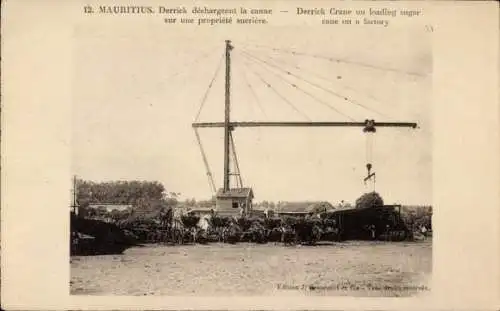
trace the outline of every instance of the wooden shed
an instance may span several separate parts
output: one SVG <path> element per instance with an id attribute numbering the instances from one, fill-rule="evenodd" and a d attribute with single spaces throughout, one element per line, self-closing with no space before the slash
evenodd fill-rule
<path id="1" fill-rule="evenodd" d="M 253 190 L 250 188 L 235 188 L 225 191 L 221 187 L 216 195 L 216 211 L 218 215 L 225 216 L 233 216 L 246 215 L 250 213 L 252 209 L 252 201 L 254 197 Z"/>

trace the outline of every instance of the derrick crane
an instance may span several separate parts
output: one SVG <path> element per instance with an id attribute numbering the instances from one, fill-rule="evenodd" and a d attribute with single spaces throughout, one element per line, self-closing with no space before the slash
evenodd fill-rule
<path id="1" fill-rule="evenodd" d="M 231 40 L 226 40 L 225 57 L 226 68 L 225 77 L 225 113 L 224 122 L 195 122 L 191 124 L 195 131 L 200 128 L 224 128 L 224 171 L 223 192 L 230 191 L 230 175 L 237 175 L 240 188 L 242 183 L 238 165 L 236 155 L 232 133 L 236 128 L 269 127 L 358 127 L 363 129 L 363 132 L 370 135 L 376 132 L 376 127 L 397 127 L 417 129 L 418 125 L 414 122 L 387 122 L 383 121 L 379 122 L 372 119 L 358 122 L 343 122 L 321 121 L 300 121 L 296 122 L 284 121 L 266 122 L 256 121 L 231 121 L 230 114 L 230 61 L 231 52 L 234 48 L 231 44 Z M 375 179 L 375 173 L 371 171 L 372 167 L 371 159 L 367 158 L 367 175 L 364 179 L 365 183 L 372 178 Z M 230 165 L 231 151 L 233 157 L 236 173 L 230 173 Z M 209 164 L 205 163 L 207 168 Z"/>

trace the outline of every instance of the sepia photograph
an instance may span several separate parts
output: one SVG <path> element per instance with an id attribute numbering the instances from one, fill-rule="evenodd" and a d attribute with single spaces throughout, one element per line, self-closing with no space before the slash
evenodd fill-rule
<path id="1" fill-rule="evenodd" d="M 498 192 L 500 183 L 498 85 L 498 6 L 485 1 L 387 1 L 199 1 L 188 3 L 176 0 L 132 2 L 94 0 L 44 5 L 44 1 L 4 1 L 2 22 L 1 189 L 1 310 L 491 310 L 498 310 L 500 213 Z"/>
<path id="2" fill-rule="evenodd" d="M 430 110 L 432 55 L 429 34 L 421 27 L 395 31 L 379 28 L 343 32 L 311 27 L 266 27 L 265 31 L 242 32 L 205 30 L 169 32 L 158 27 L 142 31 L 130 27 L 104 27 L 94 24 L 75 30 L 72 105 L 72 177 L 70 287 L 71 295 L 312 295 L 370 297 L 407 297 L 429 292 L 432 272 L 432 156 Z"/>

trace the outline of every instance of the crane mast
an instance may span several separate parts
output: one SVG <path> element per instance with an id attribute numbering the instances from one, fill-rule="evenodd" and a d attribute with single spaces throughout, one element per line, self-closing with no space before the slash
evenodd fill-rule
<path id="1" fill-rule="evenodd" d="M 230 160 L 229 156 L 230 148 L 230 132 L 232 131 L 232 127 L 230 125 L 230 58 L 231 54 L 230 53 L 232 49 L 231 42 L 230 40 L 226 40 L 225 55 L 225 104 L 224 139 L 224 172 L 223 189 L 226 193 L 230 188 L 230 177 L 229 179 L 230 171 Z"/>

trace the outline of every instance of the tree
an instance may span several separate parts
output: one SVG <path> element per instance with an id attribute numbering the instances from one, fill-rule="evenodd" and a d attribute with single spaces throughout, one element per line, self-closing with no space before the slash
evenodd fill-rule
<path id="1" fill-rule="evenodd" d="M 163 185 L 157 181 L 115 181 L 95 183 L 91 181 L 77 180 L 77 200 L 78 204 L 99 203 L 130 204 L 143 206 L 147 208 L 147 202 L 162 200 L 166 198 L 166 191 Z M 171 198 L 177 199 L 178 193 L 172 193 Z"/>
<path id="2" fill-rule="evenodd" d="M 314 204 L 310 211 L 313 213 L 325 213 L 325 212 L 334 208 L 329 202 L 319 202 L 321 203 Z"/>
<path id="3" fill-rule="evenodd" d="M 167 204 L 166 205 L 172 208 L 178 205 L 178 200 L 175 198 L 167 198 L 163 201 Z"/>
<path id="4" fill-rule="evenodd" d="M 198 205 L 201 207 L 208 208 L 212 207 L 216 205 L 216 198 L 214 197 L 210 198 L 212 199 L 207 200 L 203 200 L 198 202 Z"/>

